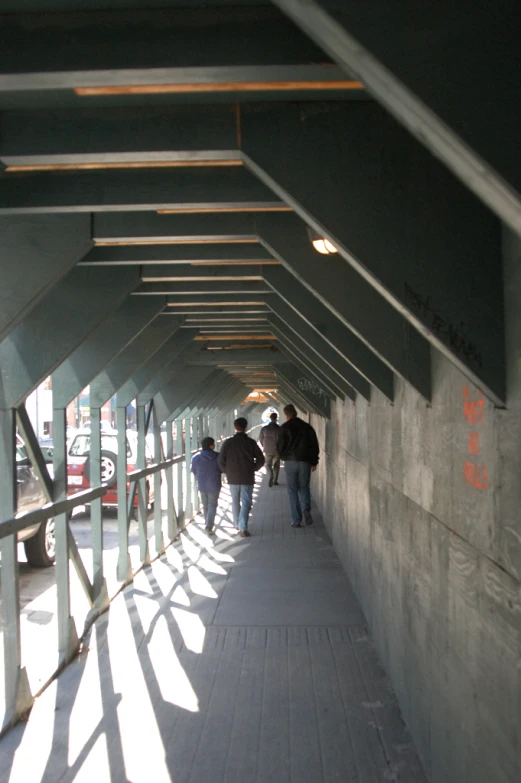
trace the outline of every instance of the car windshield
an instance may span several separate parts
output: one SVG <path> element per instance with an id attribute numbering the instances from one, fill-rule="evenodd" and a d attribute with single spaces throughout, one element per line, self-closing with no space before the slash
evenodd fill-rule
<path id="1" fill-rule="evenodd" d="M 81 433 L 76 436 L 69 450 L 69 455 L 78 457 L 81 456 L 87 456 L 90 452 L 90 445 L 91 437 L 90 433 Z M 109 451 L 117 454 L 118 452 L 117 435 L 106 435 L 102 434 L 101 439 L 101 446 L 102 450 Z M 132 452 L 128 438 L 126 441 L 127 457 L 132 457 Z"/>

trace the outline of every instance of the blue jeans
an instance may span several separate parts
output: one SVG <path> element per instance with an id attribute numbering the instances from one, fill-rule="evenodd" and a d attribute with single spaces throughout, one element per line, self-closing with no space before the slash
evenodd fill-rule
<path id="1" fill-rule="evenodd" d="M 288 492 L 290 511 L 293 523 L 300 524 L 302 520 L 302 512 L 310 510 L 311 506 L 310 491 L 310 486 L 311 467 L 310 463 L 301 461 L 290 460 L 285 462 L 284 467 Z"/>
<path id="2" fill-rule="evenodd" d="M 214 522 L 216 514 L 219 495 L 220 491 L 212 492 L 200 492 L 200 494 L 205 520 L 205 527 L 210 530 L 212 530 L 214 526 Z"/>
<path id="3" fill-rule="evenodd" d="M 253 485 L 242 485 L 230 484 L 229 487 L 232 500 L 232 513 L 234 525 L 241 530 L 247 530 L 248 526 L 248 519 L 252 504 L 253 494 Z"/>

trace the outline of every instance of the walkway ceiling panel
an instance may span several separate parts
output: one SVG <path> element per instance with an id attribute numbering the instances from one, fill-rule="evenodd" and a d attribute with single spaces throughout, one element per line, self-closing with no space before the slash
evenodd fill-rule
<path id="1" fill-rule="evenodd" d="M 516 53 L 521 33 L 521 17 L 517 3 L 508 0 L 469 6 L 464 3 L 457 4 L 448 15 L 445 4 L 427 3 L 404 3 L 397 0 L 383 4 L 346 4 L 338 0 L 274 0 L 325 53 L 345 69 L 346 74 L 361 79 L 375 99 L 453 172 L 503 220 L 519 233 L 521 229 L 521 165 L 518 154 L 518 132 L 521 116 L 516 85 L 519 69 Z"/>
<path id="2" fill-rule="evenodd" d="M 422 334 L 480 386 L 484 385 L 498 403 L 504 398 L 505 389 L 501 229 L 499 221 L 438 161 L 376 104 L 365 103 L 324 106 L 324 111 L 313 113 L 299 107 L 269 107 L 253 112 L 245 111 L 242 118 L 243 151 L 252 160 L 250 167 L 313 227 L 338 247 L 337 264 L 345 261 Z M 258 233 L 265 238 L 265 226 L 296 225 L 296 215 L 258 215 Z M 404 346 L 403 330 L 391 330 L 380 308 L 369 311 L 381 332 L 398 334 Z M 301 244 L 310 242 L 301 228 Z M 484 310 L 490 317 L 483 319 Z"/>

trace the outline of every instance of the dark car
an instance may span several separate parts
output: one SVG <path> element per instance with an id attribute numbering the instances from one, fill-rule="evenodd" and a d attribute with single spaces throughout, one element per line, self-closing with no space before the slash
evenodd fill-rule
<path id="1" fill-rule="evenodd" d="M 46 498 L 42 489 L 41 483 L 33 468 L 23 440 L 17 435 L 16 442 L 17 496 L 17 513 L 26 512 L 42 506 L 46 503 Z M 30 565 L 37 567 L 51 567 L 55 562 L 55 536 L 54 519 L 50 518 L 44 522 L 38 523 L 18 532 L 18 541 L 24 543 L 25 554 Z"/>

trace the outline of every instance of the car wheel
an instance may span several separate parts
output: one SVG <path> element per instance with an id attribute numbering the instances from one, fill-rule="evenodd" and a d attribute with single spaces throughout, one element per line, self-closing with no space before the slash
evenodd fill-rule
<path id="1" fill-rule="evenodd" d="M 55 528 L 54 519 L 52 518 L 42 523 L 34 536 L 24 542 L 25 554 L 30 565 L 34 567 L 45 568 L 54 565 L 56 557 L 55 534 Z"/>
<path id="2" fill-rule="evenodd" d="M 101 452 L 101 482 L 110 487 L 114 486 L 117 481 L 117 456 L 114 452 L 103 450 Z M 84 471 L 84 475 L 90 483 L 90 455 L 85 462 Z"/>

